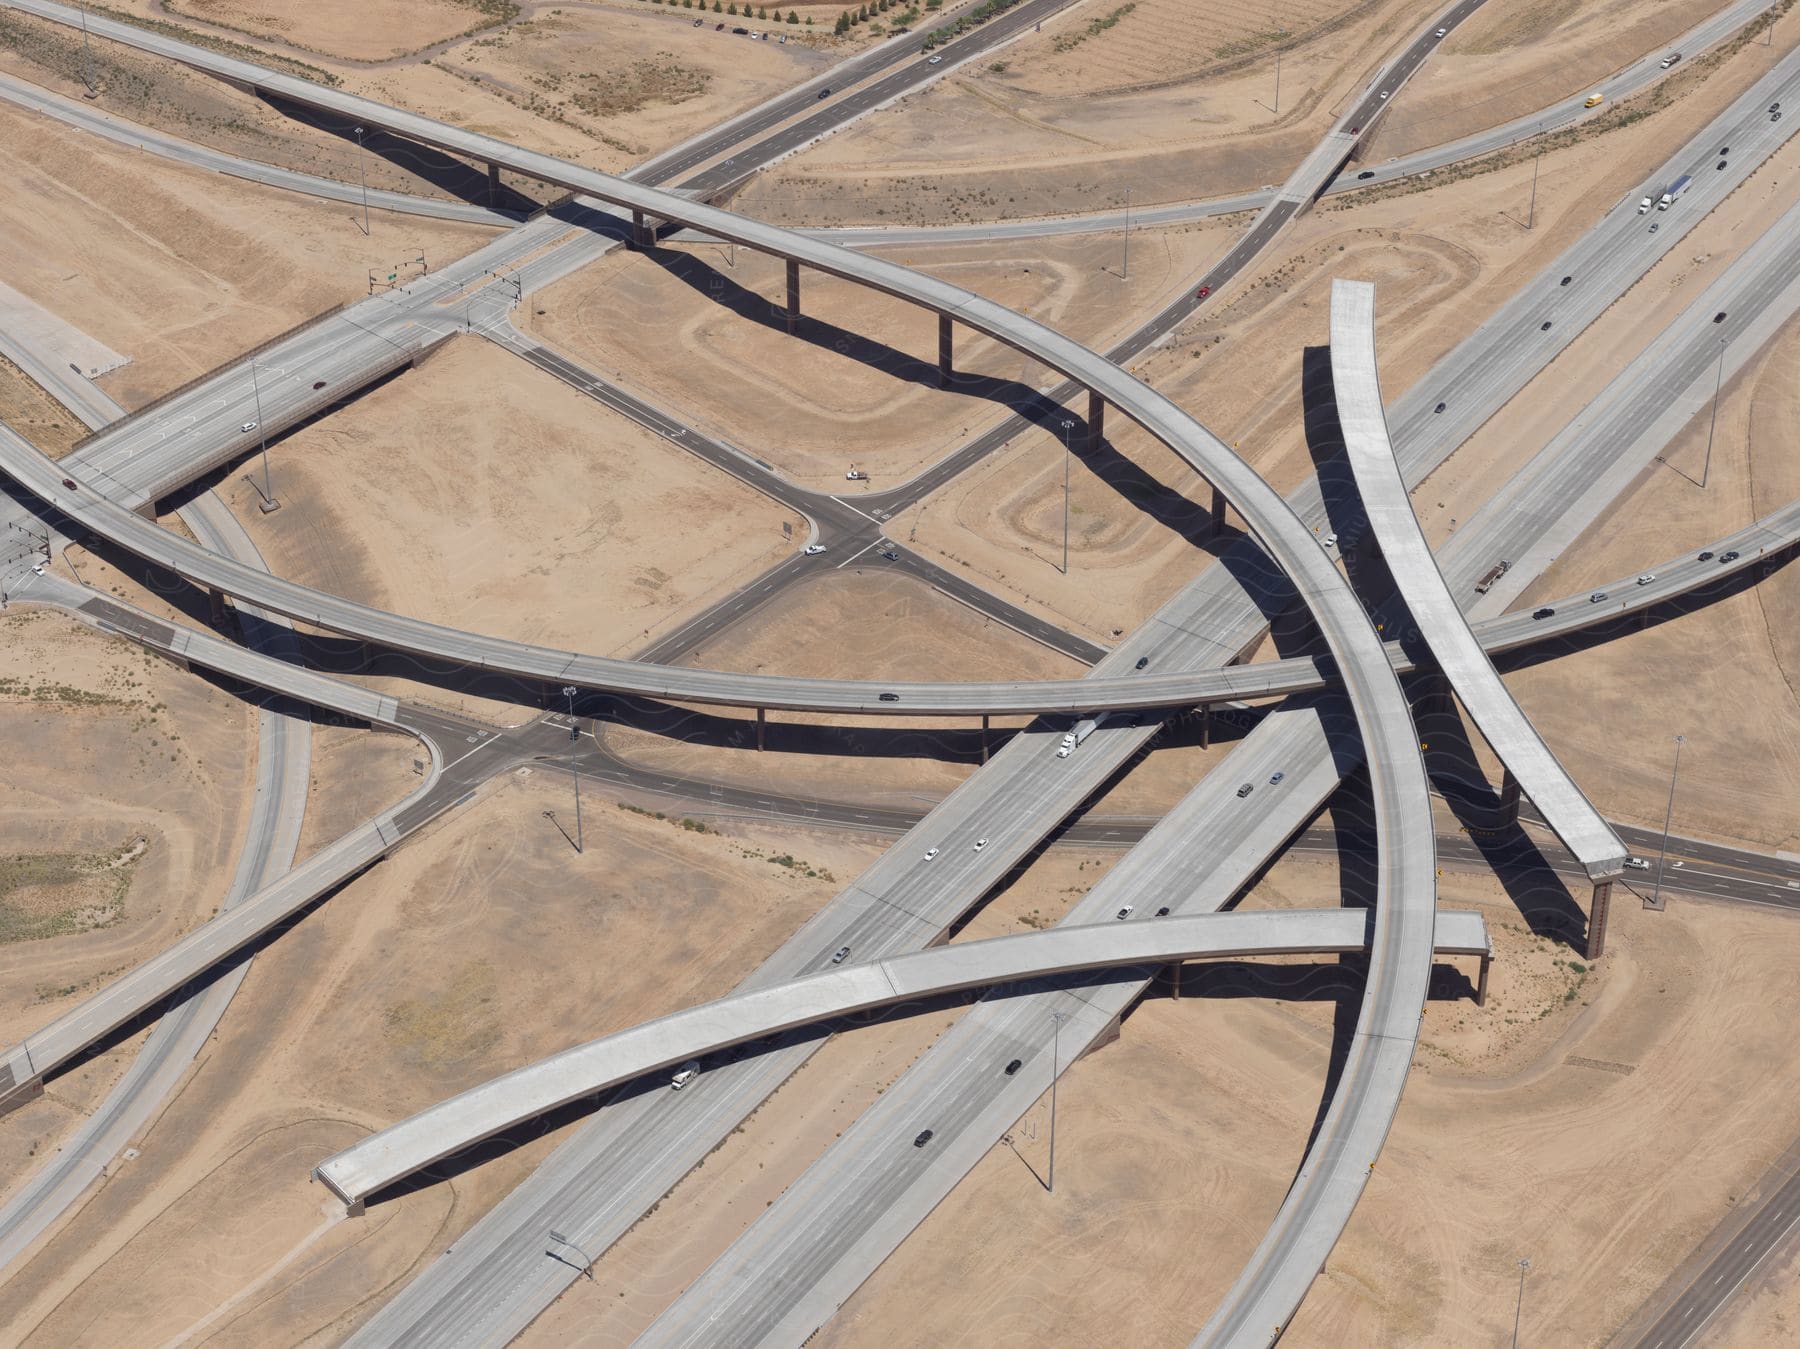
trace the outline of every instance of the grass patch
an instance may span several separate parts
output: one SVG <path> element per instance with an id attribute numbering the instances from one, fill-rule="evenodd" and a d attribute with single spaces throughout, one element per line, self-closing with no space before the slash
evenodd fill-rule
<path id="1" fill-rule="evenodd" d="M 1098 36 L 1114 26 L 1125 16 L 1137 8 L 1133 0 L 1100 17 L 1093 19 L 1082 29 L 1058 36 L 1053 45 L 1053 51 L 1059 54 L 1073 49 L 1090 38 Z"/>
<path id="2" fill-rule="evenodd" d="M 485 961 L 464 962 L 451 976 L 449 982 L 435 993 L 390 1004 L 383 1017 L 387 1037 L 410 1061 L 434 1071 L 467 1061 L 489 1051 L 500 1039 L 501 1027 L 495 1004 L 497 988 L 493 969 Z"/>
<path id="3" fill-rule="evenodd" d="M 148 841 L 140 836 L 107 853 L 22 853 L 0 857 L 0 943 L 30 941 L 88 931 L 109 925 L 123 913 L 125 900 L 135 874 L 136 864 L 148 850 Z"/>

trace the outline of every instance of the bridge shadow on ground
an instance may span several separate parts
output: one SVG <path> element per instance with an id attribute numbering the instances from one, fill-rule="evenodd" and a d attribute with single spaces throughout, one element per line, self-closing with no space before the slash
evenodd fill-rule
<path id="1" fill-rule="evenodd" d="M 1200 550 L 1225 558 L 1239 533 L 1229 529 L 1213 538 L 1210 510 L 1171 487 L 1121 453 L 1103 436 L 1098 447 L 1089 448 L 1087 419 L 1022 381 L 958 371 L 953 374 L 950 389 L 957 394 L 1001 405 L 1058 441 L 1063 439 L 1077 458 L 1126 502 Z M 761 295 L 694 254 L 655 247 L 643 252 L 670 276 L 741 319 L 787 336 L 786 307 Z M 802 313 L 793 337 L 823 351 L 827 349 L 906 383 L 938 390 L 938 366 L 886 343 Z M 907 492 L 870 493 L 866 504 L 892 511 L 912 503 Z M 1254 595 L 1266 588 L 1266 578 L 1254 572 L 1245 576 L 1245 588 Z M 1290 586 L 1283 596 L 1283 608 L 1293 593 Z"/>
<path id="2" fill-rule="evenodd" d="M 523 219 L 543 203 L 504 182 L 491 202 L 485 166 L 478 167 L 446 152 L 379 128 L 364 129 L 360 148 L 392 164 L 427 185 L 466 203 L 484 206 Z M 257 97 L 277 115 L 343 140 L 352 154 L 357 152 L 357 122 L 326 111 L 299 104 L 260 90 Z M 546 198 L 562 194 L 562 189 L 542 185 Z"/>

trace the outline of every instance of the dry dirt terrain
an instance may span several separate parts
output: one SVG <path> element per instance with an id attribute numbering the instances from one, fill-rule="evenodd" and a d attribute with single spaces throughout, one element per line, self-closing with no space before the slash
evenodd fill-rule
<path id="1" fill-rule="evenodd" d="M 123 8 L 179 37 L 475 130 L 608 170 L 620 170 L 814 76 L 867 40 L 837 41 L 824 36 L 830 27 L 734 17 L 722 33 L 711 19 L 695 28 L 695 12 L 637 3 L 510 3 L 506 0 L 375 0 L 373 7 L 342 2 L 292 6 L 271 0 L 126 0 Z M 359 175 L 357 146 L 349 136 L 318 131 L 205 79 L 101 41 L 103 106 L 236 153 L 353 182 Z M 468 195 L 480 186 L 467 167 L 415 147 L 377 140 L 366 167 L 372 182 L 429 195 Z M 82 88 L 80 35 L 20 16 L 0 23 L 0 35 L 25 34 L 18 72 L 69 93 Z M 767 42 L 731 34 L 733 25 L 772 34 Z"/>
<path id="2" fill-rule="evenodd" d="M 98 384 L 126 407 L 140 404 L 313 315 L 365 292 L 368 267 L 391 262 L 399 245 L 383 221 L 367 239 L 350 219 L 349 208 L 150 159 L 0 104 L 0 171 L 17 189 L 0 201 L 0 273 L 37 303 L 132 359 Z M 435 266 L 478 247 L 494 234 L 488 227 L 410 219 L 404 222 L 407 256 L 423 250 Z"/>
<path id="3" fill-rule="evenodd" d="M 1396 1130 L 1357 1213 L 1287 1336 L 1299 1345 L 1501 1343 L 1509 1332 L 1519 1256 L 1534 1260 L 1521 1342 L 1599 1344 L 1790 1141 L 1794 1066 L 1776 1047 L 1793 1000 L 1781 975 L 1789 917 L 1755 909 L 1679 903 L 1662 915 L 1615 909 L 1608 957 L 1591 971 L 1566 948 L 1533 934 L 1493 881 L 1446 878 L 1443 902 L 1484 911 L 1498 949 L 1487 1009 L 1465 1000 L 1471 970 L 1442 970 Z M 1126 1022 L 1122 1039 L 1078 1064 L 1061 1083 L 1057 1195 L 1049 1198 L 1025 1166 L 1044 1167 L 1048 1102 L 1040 1102 L 989 1156 L 821 1332 L 820 1344 L 1091 1343 L 1185 1344 L 1226 1290 L 1281 1200 L 1319 1101 L 1333 1017 L 1352 1014 L 1360 981 L 1329 962 L 1189 969 L 1179 1002 L 1155 995 Z M 1281 863 L 1250 902 L 1276 903 L 1332 884 L 1331 869 L 1313 862 Z"/>
<path id="4" fill-rule="evenodd" d="M 391 1288 L 439 1252 L 526 1173 L 557 1140 L 540 1136 L 450 1180 L 345 1221 L 308 1178 L 309 1167 L 360 1135 L 525 1060 L 708 996 L 738 980 L 872 856 L 872 848 L 840 837 L 697 832 L 612 807 L 578 857 L 541 813 L 563 802 L 565 785 L 526 771 L 496 784 L 340 893 L 260 954 L 210 1049 L 127 1163 L 4 1286 L 13 1343 L 155 1343 L 185 1334 L 255 1345 L 339 1340 Z"/>
<path id="5" fill-rule="evenodd" d="M 1754 586 L 1681 617 L 1521 671 L 1507 681 L 1564 763 L 1608 815 L 1655 827 L 1666 811 L 1675 734 L 1685 734 L 1673 828 L 1690 836 L 1740 840 L 1754 847 L 1800 851 L 1800 569 L 1791 562 Z M 1669 448 L 1666 463 L 1652 465 L 1614 511 L 1614 520 L 1654 520 L 1657 528 L 1648 532 L 1601 523 L 1564 552 L 1520 603 L 1584 590 L 1702 545 L 1800 497 L 1800 474 L 1787 431 L 1800 405 L 1800 323 L 1791 321 L 1781 336 L 1724 389 L 1706 489 L 1698 487 L 1709 426 L 1703 412 Z M 1729 709 L 1755 709 L 1754 715 L 1732 715 Z"/>
<path id="6" fill-rule="evenodd" d="M 726 594 L 800 544 L 781 533 L 784 520 L 804 539 L 805 524 L 740 483 L 488 342 L 459 336 L 427 362 L 287 439 L 270 452 L 280 511 L 262 515 L 256 489 L 237 477 L 222 488 L 275 572 L 392 611 L 473 630 L 598 654 L 627 654 L 674 622 Z"/>
<path id="7" fill-rule="evenodd" d="M 863 287 L 812 272 L 803 274 L 799 334 L 785 332 L 785 271 L 778 260 L 722 246 L 683 246 L 646 256 L 618 251 L 538 294 L 526 323 L 548 341 L 651 396 L 685 421 L 705 428 L 809 487 L 840 493 L 891 488 L 1006 414 L 1019 396 L 1052 380 L 1043 367 L 964 328 L 956 331 L 955 365 L 967 378 L 949 390 L 938 389 L 936 315 Z M 1119 238 L 1029 241 L 1001 246 L 947 246 L 893 250 L 891 257 L 1020 310 L 1089 345 L 1101 349 L 1228 245 L 1225 229 L 1212 225 L 1135 235 L 1126 280 Z M 852 463 L 871 479 L 852 488 L 844 475 Z"/>
<path id="8" fill-rule="evenodd" d="M 992 61 L 968 65 L 900 104 L 895 115 L 869 118 L 756 180 L 739 200 L 750 214 L 807 224 L 928 224 L 1066 214 L 1119 206 L 1128 187 L 1138 205 L 1219 196 L 1279 181 L 1310 150 L 1350 96 L 1433 12 L 1421 5 L 1314 0 L 1298 5 L 1097 0 L 1066 12 Z M 1396 101 L 1393 122 L 1370 139 L 1362 154 L 1376 160 L 1446 140 L 1541 108 L 1665 44 L 1715 8 L 1708 0 L 1615 0 L 1586 6 L 1555 0 L 1551 3 L 1494 5 L 1446 43 Z M 1273 54 L 1282 49 L 1280 97 L 1276 103 Z"/>
<path id="9" fill-rule="evenodd" d="M 759 610 L 757 622 L 731 627 L 687 656 L 685 663 L 708 668 L 781 673 L 810 678 L 935 679 L 950 682 L 1074 677 L 1083 667 L 908 577 L 871 568 L 831 569 Z M 833 800 L 849 797 L 893 808 L 917 808 L 955 788 L 979 763 L 979 732 L 972 719 L 865 719 L 781 713 L 769 717 L 765 752 L 756 751 L 754 722 L 727 709 L 698 709 L 645 730 L 622 726 L 608 727 L 605 743 L 623 759 L 662 771 L 695 774 L 718 782 Z M 994 747 L 1018 719 L 996 719 Z"/>
<path id="10" fill-rule="evenodd" d="M 1690 127 L 1766 68 L 1764 49 L 1752 47 L 1692 97 L 1681 118 L 1661 115 L 1545 155 L 1539 176 L 1535 229 L 1526 232 L 1513 217 L 1530 191 L 1530 160 L 1429 187 L 1324 204 L 1299 220 L 1255 277 L 1238 282 L 1133 369 L 1189 410 L 1283 491 L 1313 469 L 1299 426 L 1303 352 L 1327 342 L 1330 280 L 1339 276 L 1374 281 L 1384 397 L 1391 403 L 1535 273 L 1581 236 L 1608 205 L 1637 187 L 1641 169 L 1685 142 Z M 965 565 L 1006 598 L 1104 642 L 1135 626 L 1204 566 L 1209 492 L 1185 464 L 1119 417 L 1108 421 L 1109 450 L 1097 459 L 1077 458 L 1070 480 L 1070 577 L 1061 576 L 1063 453 L 1053 434 L 1031 432 L 887 524 L 888 532 L 952 565 Z M 1697 232 L 1460 450 L 1414 496 L 1422 521 L 1434 541 L 1482 503 L 1569 419 L 1560 409 L 1581 407 L 1691 298 L 1777 217 L 1787 200 L 1780 186 L 1800 164 L 1800 151 L 1790 147 L 1764 167 Z M 1140 507 L 1151 485 L 1181 493 L 1194 507 Z"/>
<path id="11" fill-rule="evenodd" d="M 119 639 L 102 637 L 56 613 L 13 606 L 0 615 L 0 742 L 6 746 L 0 793 L 0 1042 L 12 1044 L 61 1014 L 108 977 L 149 957 L 210 916 L 229 884 L 245 824 L 255 749 L 253 713 L 244 703 Z M 0 1175 L 8 1185 L 28 1175 L 30 1164 L 109 1089 L 135 1053 L 140 1033 L 51 1082 L 44 1098 L 0 1119 Z"/>

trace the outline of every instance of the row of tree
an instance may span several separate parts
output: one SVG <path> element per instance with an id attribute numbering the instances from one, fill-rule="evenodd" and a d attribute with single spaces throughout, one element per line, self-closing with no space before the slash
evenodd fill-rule
<path id="1" fill-rule="evenodd" d="M 753 6 L 748 3 L 739 6 L 735 0 L 725 3 L 720 0 L 711 0 L 711 12 L 731 16 L 752 17 Z M 760 20 L 799 25 L 802 21 L 795 11 L 789 10 L 784 21 L 780 9 L 776 9 L 772 18 L 766 7 L 756 6 L 754 16 Z M 704 12 L 709 8 L 706 0 L 649 0 L 655 4 L 666 4 L 672 7 L 697 8 Z M 803 22 L 810 27 L 815 21 L 810 15 Z"/>

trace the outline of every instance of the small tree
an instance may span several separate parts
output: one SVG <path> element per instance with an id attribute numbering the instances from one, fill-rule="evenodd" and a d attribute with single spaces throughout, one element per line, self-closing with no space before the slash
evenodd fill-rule
<path id="1" fill-rule="evenodd" d="M 759 6 L 757 16 L 759 20 L 767 21 L 768 16 L 766 6 Z M 779 11 L 777 11 L 777 16 L 779 19 Z"/>
<path id="2" fill-rule="evenodd" d="M 850 16 L 848 11 L 841 12 L 835 25 L 834 32 L 838 35 L 842 35 L 848 32 L 850 25 Z"/>
<path id="3" fill-rule="evenodd" d="M 866 21 L 870 16 L 869 5 L 865 3 L 861 6 L 858 18 L 861 21 Z"/>
<path id="4" fill-rule="evenodd" d="M 796 25 L 798 22 L 796 11 L 790 10 L 787 16 L 786 22 L 791 25 Z"/>
<path id="5" fill-rule="evenodd" d="M 713 11 L 716 14 L 720 14 L 723 12 L 722 5 L 722 0 L 714 0 Z"/>
<path id="6" fill-rule="evenodd" d="M 736 0 L 730 0 L 727 11 L 728 14 L 735 17 L 737 14 Z"/>
<path id="7" fill-rule="evenodd" d="M 805 19 L 806 26 L 814 26 L 814 16 L 810 14 Z"/>

